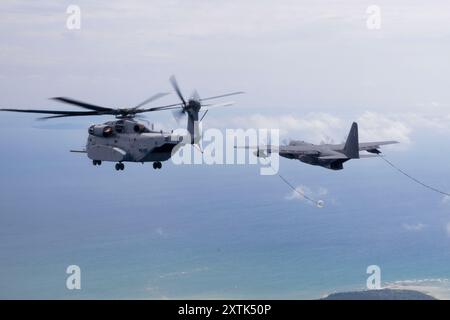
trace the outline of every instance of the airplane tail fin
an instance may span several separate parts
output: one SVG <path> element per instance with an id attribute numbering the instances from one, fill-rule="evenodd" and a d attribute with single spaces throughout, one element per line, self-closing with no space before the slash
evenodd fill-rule
<path id="1" fill-rule="evenodd" d="M 348 158 L 353 159 L 359 158 L 359 147 L 358 130 L 358 126 L 356 122 L 353 122 L 349 134 L 345 143 L 344 149 L 343 152 Z"/>

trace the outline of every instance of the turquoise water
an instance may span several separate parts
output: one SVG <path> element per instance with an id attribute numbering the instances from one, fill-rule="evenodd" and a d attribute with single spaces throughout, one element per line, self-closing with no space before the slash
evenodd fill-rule
<path id="1" fill-rule="evenodd" d="M 383 283 L 401 280 L 450 278 L 450 239 L 444 227 L 450 221 L 449 204 L 443 203 L 441 197 L 410 183 L 378 159 L 363 160 L 347 163 L 345 171 L 335 172 L 281 159 L 281 173 L 296 185 L 307 185 L 313 192 L 326 187 L 325 208 L 319 209 L 302 201 L 285 199 L 291 192 L 277 176 L 259 176 L 257 166 L 176 166 L 165 162 L 163 170 L 155 171 L 149 165 L 129 164 L 124 172 L 117 173 L 110 164 L 94 168 L 83 155 L 71 154 L 66 151 L 81 144 L 85 132 L 76 129 L 59 131 L 51 130 L 24 129 L 20 137 L 14 138 L 13 133 L 3 128 L 0 146 L 9 153 L 1 159 L 0 248 L 0 298 L 132 298 L 145 299 L 204 298 L 318 298 L 330 292 L 365 288 L 367 266 L 374 264 L 381 266 Z M 449 176 L 448 159 L 435 157 L 425 148 L 434 148 L 418 141 L 413 151 L 392 153 L 390 159 L 432 184 L 445 187 Z M 67 265 L 78 264 L 82 271 L 81 290 L 68 291 L 65 286 Z M 403 224 L 424 224 L 423 230 L 408 231 Z"/>

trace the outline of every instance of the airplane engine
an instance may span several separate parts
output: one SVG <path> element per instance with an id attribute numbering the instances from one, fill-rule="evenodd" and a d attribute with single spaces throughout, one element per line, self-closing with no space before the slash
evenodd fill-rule
<path id="1" fill-rule="evenodd" d="M 380 154 L 381 152 L 381 151 L 375 148 L 366 150 L 367 152 L 376 154 Z"/>
<path id="2" fill-rule="evenodd" d="M 104 137 L 104 138 L 112 136 L 114 132 L 112 127 L 108 125 L 92 125 L 89 129 L 89 134 L 99 137 Z"/>
<path id="3" fill-rule="evenodd" d="M 343 162 L 341 161 L 333 161 L 335 162 L 331 162 L 328 166 L 329 169 L 334 170 L 342 170 L 343 168 Z"/>

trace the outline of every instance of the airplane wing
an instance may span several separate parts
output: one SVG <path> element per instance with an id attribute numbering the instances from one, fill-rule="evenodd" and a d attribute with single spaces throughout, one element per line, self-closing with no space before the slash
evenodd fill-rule
<path id="1" fill-rule="evenodd" d="M 383 157 L 383 155 L 379 154 L 380 155 L 370 154 L 361 154 L 360 153 L 359 158 L 370 158 L 379 157 Z"/>
<path id="2" fill-rule="evenodd" d="M 281 155 L 296 155 L 294 156 L 303 155 L 319 155 L 320 151 L 316 149 L 312 145 L 292 146 L 283 146 L 263 145 L 258 146 L 235 146 L 235 148 L 252 149 L 256 151 L 260 151 L 264 153 L 267 151 L 270 153 L 278 153 Z"/>
<path id="3" fill-rule="evenodd" d="M 361 151 L 368 150 L 372 150 L 380 148 L 381 145 L 385 145 L 394 144 L 398 143 L 398 141 L 381 141 L 379 142 L 369 142 L 359 143 L 359 150 Z"/>
<path id="4" fill-rule="evenodd" d="M 342 154 L 334 154 L 336 155 L 332 155 L 326 156 L 318 157 L 318 159 L 327 160 L 332 160 L 345 159 L 349 159 L 346 155 Z"/>
<path id="5" fill-rule="evenodd" d="M 300 155 L 318 155 L 320 154 L 320 150 L 316 148 L 312 145 L 303 145 L 299 146 L 279 146 L 279 153 L 287 154 Z"/>

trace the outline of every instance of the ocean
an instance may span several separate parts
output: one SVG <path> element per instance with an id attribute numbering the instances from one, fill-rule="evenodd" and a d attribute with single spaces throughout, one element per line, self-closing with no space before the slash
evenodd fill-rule
<path id="1" fill-rule="evenodd" d="M 0 161 L 0 299 L 197 299 L 316 299 L 332 292 L 365 289 L 368 265 L 379 265 L 383 286 L 420 289 L 442 298 L 449 298 L 450 258 L 448 224 L 450 220 L 450 204 L 443 197 L 413 183 L 378 159 L 355 160 L 344 164 L 345 170 L 336 172 L 281 158 L 280 173 L 294 185 L 303 187 L 311 197 L 324 199 L 325 207 L 318 208 L 304 200 L 292 196 L 292 191 L 276 176 L 261 176 L 256 165 L 176 166 L 167 161 L 161 170 L 153 170 L 150 164 L 126 164 L 126 171 L 116 172 L 110 163 L 95 168 L 83 154 L 71 154 L 67 150 L 84 145 L 85 133 L 82 129 L 50 130 L 24 127 L 19 135 L 6 124 L 1 131 L 0 146 L 4 153 Z M 389 159 L 432 185 L 447 187 L 450 170 L 447 157 L 436 157 L 435 148 L 425 138 L 416 140 L 414 147 L 405 151 L 390 150 Z M 81 270 L 81 290 L 66 289 L 66 267 L 77 264 Z M 448 154 L 450 147 L 440 146 L 441 154 Z"/>

